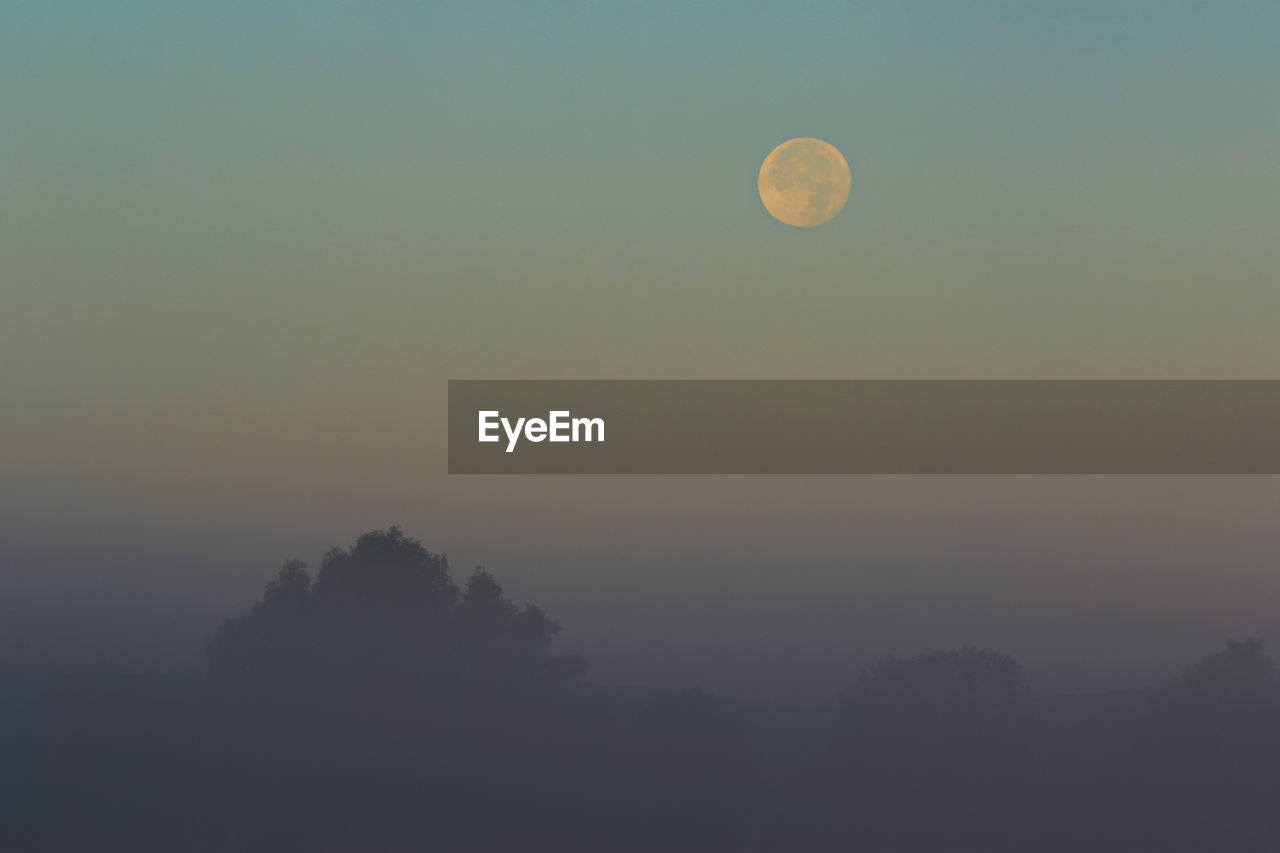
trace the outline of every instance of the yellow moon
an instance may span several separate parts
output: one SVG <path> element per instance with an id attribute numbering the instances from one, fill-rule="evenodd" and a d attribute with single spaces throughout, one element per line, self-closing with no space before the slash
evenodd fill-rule
<path id="1" fill-rule="evenodd" d="M 849 164 L 837 149 L 825 141 L 813 138 L 796 138 L 783 143 L 772 150 L 761 166 L 758 181 L 759 195 L 767 211 L 780 222 L 797 227 L 811 227 L 823 224 L 838 214 L 848 199 L 852 183 Z"/>

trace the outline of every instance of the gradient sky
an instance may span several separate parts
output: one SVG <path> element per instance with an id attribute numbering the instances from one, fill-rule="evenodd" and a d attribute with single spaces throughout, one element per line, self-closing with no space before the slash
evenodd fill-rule
<path id="1" fill-rule="evenodd" d="M 450 378 L 1280 378 L 1280 53 L 1277 3 L 1147 0 L 806 3 L 0 3 L 0 546 L 0 623 L 16 658 L 68 665 L 192 665 L 207 626 L 248 602 L 275 566 L 396 521 L 465 568 L 484 561 L 517 596 L 537 599 L 569 626 L 563 642 L 594 657 L 599 677 L 771 694 L 821 691 L 875 655 L 973 642 L 1016 653 L 1044 690 L 1147 683 L 1233 633 L 1279 633 L 1275 478 L 450 478 L 444 475 L 444 382 Z M 831 224 L 800 232 L 772 221 L 754 193 L 758 164 L 777 143 L 796 136 L 822 137 L 840 148 L 854 169 L 854 196 Z"/>

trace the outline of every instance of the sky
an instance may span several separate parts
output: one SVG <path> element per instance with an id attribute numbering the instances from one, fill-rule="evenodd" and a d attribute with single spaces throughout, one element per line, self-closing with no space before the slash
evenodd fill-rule
<path id="1" fill-rule="evenodd" d="M 537 600 L 567 625 L 562 644 L 589 654 L 598 678 L 776 696 L 822 695 L 878 655 L 978 643 L 1014 653 L 1045 692 L 1148 684 L 1232 634 L 1279 634 L 1275 478 L 464 478 L 445 475 L 445 382 L 451 378 L 1280 378 L 1280 241 L 1280 9 L 1275 3 L 1150 0 L 781 3 L 0 3 L 0 632 L 1 662 L 63 667 L 194 667 L 209 628 L 248 604 L 277 565 L 397 522 L 463 570 L 483 561 L 518 598 Z M 772 221 L 755 195 L 759 162 L 780 142 L 806 135 L 836 144 L 851 165 L 855 190 L 841 215 L 821 228 L 797 230 Z"/>

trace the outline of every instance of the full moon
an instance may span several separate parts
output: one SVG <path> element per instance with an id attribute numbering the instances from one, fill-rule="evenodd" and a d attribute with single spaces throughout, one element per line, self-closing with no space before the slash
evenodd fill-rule
<path id="1" fill-rule="evenodd" d="M 813 138 L 796 138 L 783 143 L 772 150 L 761 165 L 758 181 L 759 195 L 767 211 L 780 222 L 797 227 L 811 227 L 823 224 L 838 214 L 847 201 L 852 186 L 851 173 L 847 161 L 835 147 L 825 141 Z"/>

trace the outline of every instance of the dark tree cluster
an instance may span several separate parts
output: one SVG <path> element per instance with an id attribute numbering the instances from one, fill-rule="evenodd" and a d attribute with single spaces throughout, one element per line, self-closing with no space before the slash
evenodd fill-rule
<path id="1" fill-rule="evenodd" d="M 615 851 L 622 853 L 846 851 L 1061 851 L 1275 851 L 1280 845 L 1280 683 L 1260 640 L 1233 641 L 1158 689 L 1097 696 L 1036 699 L 1012 658 L 972 647 L 882 661 L 857 675 L 832 713 L 790 717 L 696 693 L 625 690 L 591 684 L 584 658 L 552 652 L 560 626 L 537 607 L 516 605 L 483 568 L 459 585 L 443 557 L 392 527 L 325 554 L 313 574 L 300 562 L 287 562 L 247 613 L 225 622 L 208 642 L 206 671 L 200 680 L 90 677 L 60 682 L 5 683 L 0 698 L 0 851 L 31 851 L 306 851 L 312 853 Z"/>
<path id="2" fill-rule="evenodd" d="M 302 563 L 288 562 L 267 586 L 263 598 L 246 615 L 223 624 L 208 646 L 206 688 L 217 749 L 209 778 L 219 780 L 218 812 L 208 815 L 231 849 L 291 850 L 305 837 L 305 850 L 406 849 L 539 850 L 590 838 L 622 813 L 616 769 L 624 760 L 618 722 L 608 704 L 579 685 L 587 663 L 579 656 L 551 654 L 550 646 L 561 627 L 537 607 L 513 604 L 490 573 L 478 568 L 461 588 L 453 580 L 447 560 L 393 528 L 363 535 L 351 549 L 327 552 L 313 580 Z"/>

